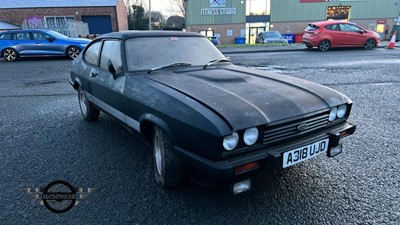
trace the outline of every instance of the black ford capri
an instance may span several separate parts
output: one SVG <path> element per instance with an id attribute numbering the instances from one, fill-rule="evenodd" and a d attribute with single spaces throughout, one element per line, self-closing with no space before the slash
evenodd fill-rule
<path id="1" fill-rule="evenodd" d="M 175 187 L 180 185 L 185 177 L 204 185 L 220 185 L 229 184 L 234 194 L 250 190 L 252 174 L 257 171 L 270 171 L 289 167 L 320 155 L 334 157 L 342 152 L 342 139 L 354 133 L 356 127 L 348 120 L 352 105 L 351 100 L 343 94 L 322 85 L 284 75 L 250 69 L 233 65 L 207 38 L 197 33 L 164 31 L 126 31 L 102 35 L 91 42 L 72 64 L 70 83 L 78 93 L 79 105 L 84 119 L 90 121 L 97 120 L 100 112 L 107 114 L 144 138 L 152 147 L 153 151 L 155 180 L 162 187 Z"/>

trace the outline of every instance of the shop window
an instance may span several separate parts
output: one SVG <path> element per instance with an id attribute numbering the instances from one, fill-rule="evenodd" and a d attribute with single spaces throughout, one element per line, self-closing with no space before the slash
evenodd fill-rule
<path id="1" fill-rule="evenodd" d="M 327 10 L 327 20 L 331 19 L 336 20 L 348 20 L 349 18 L 350 11 L 351 7 L 349 6 L 329 6 Z"/>
<path id="2" fill-rule="evenodd" d="M 246 3 L 246 15 L 249 16 L 266 15 L 270 15 L 270 0 L 247 0 Z"/>
<path id="3" fill-rule="evenodd" d="M 198 32 L 202 34 L 207 37 L 213 37 L 214 35 L 214 30 L 199 30 Z"/>

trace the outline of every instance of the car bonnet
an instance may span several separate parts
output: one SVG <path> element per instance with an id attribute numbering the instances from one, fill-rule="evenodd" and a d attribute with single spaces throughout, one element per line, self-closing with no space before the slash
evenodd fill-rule
<path id="1" fill-rule="evenodd" d="M 156 81 L 184 94 L 206 106 L 228 121 L 234 130 L 238 130 L 288 119 L 323 110 L 329 110 L 330 107 L 339 105 L 351 101 L 347 97 L 336 91 L 318 84 L 303 80 L 287 76 L 242 68 L 233 66 L 202 70 L 189 70 L 160 74 L 153 74 L 146 76 L 150 79 Z"/>

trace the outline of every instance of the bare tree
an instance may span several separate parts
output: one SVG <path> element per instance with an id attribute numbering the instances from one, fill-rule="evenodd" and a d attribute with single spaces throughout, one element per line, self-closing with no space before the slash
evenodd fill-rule
<path id="1" fill-rule="evenodd" d="M 178 9 L 180 15 L 184 17 L 185 19 L 186 13 L 186 8 L 187 0 L 169 0 L 169 1 L 171 4 L 171 10 L 172 12 L 176 12 L 177 10 L 175 9 Z"/>

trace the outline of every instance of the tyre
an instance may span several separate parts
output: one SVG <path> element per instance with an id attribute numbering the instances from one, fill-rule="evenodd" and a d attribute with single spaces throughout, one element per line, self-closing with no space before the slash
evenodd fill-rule
<path id="1" fill-rule="evenodd" d="M 82 115 L 85 120 L 89 121 L 93 121 L 98 119 L 100 112 L 100 110 L 94 107 L 91 102 L 87 100 L 86 96 L 82 89 L 79 86 L 78 91 L 78 96 L 79 104 Z"/>
<path id="2" fill-rule="evenodd" d="M 68 47 L 66 52 L 68 57 L 72 59 L 73 59 L 77 58 L 80 53 L 80 51 L 81 51 L 79 47 L 75 46 L 72 46 Z"/>
<path id="3" fill-rule="evenodd" d="M 330 42 L 328 40 L 325 40 L 321 41 L 318 45 L 318 49 L 322 51 L 327 51 L 330 47 Z"/>
<path id="4" fill-rule="evenodd" d="M 11 61 L 15 61 L 18 57 L 18 53 L 14 49 L 10 48 L 7 48 L 3 50 L 2 55 L 5 60 L 11 62 Z"/>
<path id="5" fill-rule="evenodd" d="M 176 156 L 173 151 L 173 144 L 170 137 L 160 128 L 155 125 L 153 133 L 153 141 L 152 145 L 153 149 L 154 169 L 155 178 L 157 183 L 162 187 L 166 188 L 171 187 L 175 187 L 179 186 L 183 183 L 184 173 L 182 165 L 180 161 Z"/>
<path id="6" fill-rule="evenodd" d="M 364 44 L 364 48 L 368 50 L 372 50 L 376 45 L 376 41 L 373 39 L 368 39 Z"/>

